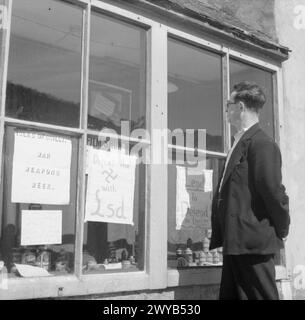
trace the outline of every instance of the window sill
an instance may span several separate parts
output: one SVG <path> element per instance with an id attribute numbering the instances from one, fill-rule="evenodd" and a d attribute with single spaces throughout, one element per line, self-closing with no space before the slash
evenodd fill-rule
<path id="1" fill-rule="evenodd" d="M 143 272 L 122 273 L 83 275 L 79 278 L 74 275 L 55 276 L 43 278 L 14 278 L 8 279 L 8 284 L 7 289 L 0 288 L 0 300 L 30 299 L 49 298 L 88 295 L 110 293 L 128 291 L 132 291 L 149 289 L 150 284 L 149 275 Z"/>
<path id="2" fill-rule="evenodd" d="M 221 278 L 222 266 L 208 267 L 202 266 L 204 267 L 189 268 L 181 269 L 183 268 L 177 269 L 168 269 L 168 287 L 186 286 L 193 285 L 206 285 L 219 284 Z"/>
<path id="3" fill-rule="evenodd" d="M 202 267 L 190 268 L 168 269 L 168 287 L 186 286 L 193 285 L 207 285 L 220 284 L 222 270 L 222 266 L 208 267 L 204 266 Z M 276 280 L 278 281 L 287 279 L 286 267 L 278 265 L 275 267 L 276 273 Z"/>

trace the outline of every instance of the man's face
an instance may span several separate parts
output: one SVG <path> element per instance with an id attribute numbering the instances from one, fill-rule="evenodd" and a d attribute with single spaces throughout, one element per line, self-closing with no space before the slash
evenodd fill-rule
<path id="1" fill-rule="evenodd" d="M 242 107 L 241 103 L 235 101 L 236 92 L 233 91 L 230 97 L 230 100 L 227 101 L 227 105 L 226 109 L 227 115 L 227 121 L 232 125 L 238 128 L 240 126 L 241 120 L 241 113 L 243 108 Z"/>

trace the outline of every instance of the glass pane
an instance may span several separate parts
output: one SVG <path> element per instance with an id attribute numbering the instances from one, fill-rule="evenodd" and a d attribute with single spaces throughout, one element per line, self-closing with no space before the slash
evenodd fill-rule
<path id="1" fill-rule="evenodd" d="M 74 264 L 75 229 L 77 182 L 78 139 L 42 132 L 20 129 L 13 127 L 7 127 L 5 133 L 4 157 L 2 166 L 3 178 L 1 189 L 0 235 L 1 242 L 0 259 L 4 261 L 11 277 L 19 277 L 22 273 L 16 269 L 16 264 L 40 267 L 54 275 L 58 275 L 73 272 Z"/>
<path id="2" fill-rule="evenodd" d="M 221 65 L 221 56 L 169 38 L 168 47 L 168 126 L 170 130 L 179 129 L 206 129 L 207 136 L 206 143 L 207 149 L 213 151 L 223 151 L 222 112 L 222 88 Z"/>
<path id="3" fill-rule="evenodd" d="M 89 97 L 88 120 L 88 128 L 96 130 L 99 130 L 105 127 L 114 129 L 120 134 L 120 121 L 130 121 L 130 128 L 145 127 L 146 71 L 146 31 L 137 27 L 113 19 L 101 14 L 93 13 L 91 20 L 90 63 Z"/>
<path id="4" fill-rule="evenodd" d="M 13 4 L 8 74 L 6 106 L 6 115 L 10 117 L 33 121 L 72 127 L 79 127 L 80 105 L 81 56 L 82 9 L 62 2 L 49 0 L 14 0 Z"/>
<path id="5" fill-rule="evenodd" d="M 260 113 L 260 124 L 263 130 L 272 137 L 274 137 L 274 124 L 273 101 L 273 84 L 272 73 L 249 65 L 241 62 L 230 59 L 230 79 L 231 91 L 233 88 L 234 84 L 238 83 L 242 81 L 253 81 L 257 83 L 263 90 L 266 96 L 267 100 Z M 235 128 L 231 128 L 233 136 L 236 132 Z"/>
<path id="6" fill-rule="evenodd" d="M 7 0 L 0 0 L 0 49 L 0 68 L 3 69 L 4 67 L 5 46 L 5 39 L 7 35 L 7 28 L 8 24 L 7 23 L 8 21 Z M 0 75 L 0 84 L 2 87 L 3 76 L 3 72 L 1 72 Z"/>
<path id="7" fill-rule="evenodd" d="M 214 265 L 221 265 L 222 259 L 222 254 L 221 249 L 210 251 L 208 249 L 211 233 L 211 210 L 212 198 L 221 174 L 225 159 L 207 156 L 204 169 L 188 165 L 176 165 L 175 163 L 168 165 L 168 268 L 205 266 Z"/>
<path id="8" fill-rule="evenodd" d="M 117 155 L 118 149 L 114 149 L 106 143 L 104 144 L 97 136 L 89 135 L 87 143 L 88 147 L 88 158 L 86 172 L 86 209 L 84 229 L 83 262 L 83 273 L 98 273 L 136 271 L 144 269 L 145 221 L 145 164 L 136 164 L 131 160 L 132 156 L 126 155 L 116 163 L 113 158 Z"/>

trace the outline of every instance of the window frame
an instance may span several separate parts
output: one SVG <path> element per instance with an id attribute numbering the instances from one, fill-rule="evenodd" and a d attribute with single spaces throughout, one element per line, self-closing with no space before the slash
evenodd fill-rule
<path id="1" fill-rule="evenodd" d="M 96 294 L 108 294 L 116 292 L 147 290 L 189 285 L 200 285 L 219 284 L 221 272 L 221 268 L 217 267 L 185 270 L 167 270 L 167 165 L 146 165 L 146 195 L 145 204 L 146 208 L 145 235 L 145 262 L 144 271 L 112 273 L 108 274 L 82 274 L 82 251 L 85 198 L 85 170 L 87 135 L 97 132 L 87 129 L 90 41 L 90 26 L 91 10 L 99 11 L 123 21 L 145 28 L 147 33 L 146 50 L 146 129 L 151 133 L 152 129 L 167 129 L 167 51 L 168 37 L 172 37 L 218 53 L 222 55 L 223 117 L 224 153 L 205 151 L 212 156 L 225 157 L 229 149 L 230 143 L 230 128 L 224 119 L 226 103 L 230 93 L 230 78 L 229 57 L 252 64 L 273 72 L 274 96 L 274 125 L 276 139 L 284 151 L 282 139 L 283 135 L 283 113 L 282 72 L 280 67 L 253 56 L 245 55 L 226 46 L 217 44 L 218 38 L 213 42 L 205 40 L 203 35 L 199 37 L 191 34 L 187 27 L 171 27 L 143 15 L 99 0 L 55 0 L 77 5 L 83 8 L 82 53 L 81 75 L 80 128 L 71 128 L 10 118 L 5 116 L 5 105 L 10 36 L 10 27 L 12 11 L 12 0 L 5 0 L 8 10 L 8 26 L 3 38 L 1 67 L 2 71 L 0 93 L 1 108 L 0 113 L 0 163 L 3 159 L 3 146 L 5 125 L 14 125 L 73 135 L 79 138 L 78 178 L 75 241 L 75 267 L 74 274 L 45 278 L 17 279 L 9 279 L 8 290 L 0 290 L 0 299 L 16 299 L 73 296 Z M 161 147 L 151 134 L 151 140 L 145 142 L 151 145 L 151 153 L 161 153 Z M 165 143 L 162 150 L 166 152 L 172 146 Z M 283 177 L 287 172 L 283 167 Z M 282 272 L 283 277 L 287 272 Z"/>

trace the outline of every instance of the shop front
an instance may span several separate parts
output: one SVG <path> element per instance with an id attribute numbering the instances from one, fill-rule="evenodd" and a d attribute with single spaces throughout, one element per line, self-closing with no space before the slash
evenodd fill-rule
<path id="1" fill-rule="evenodd" d="M 190 290 L 190 298 L 215 298 L 221 275 L 222 249 L 209 251 L 211 201 L 234 133 L 225 120 L 226 101 L 233 83 L 244 80 L 255 81 L 266 89 L 267 101 L 260 119 L 263 129 L 281 145 L 282 111 L 281 62 L 287 58 L 288 49 L 265 41 L 254 41 L 213 29 L 201 21 L 142 2 L 130 4 L 120 1 L 75 0 L 71 1 L 47 0 L 2 0 L 1 59 L 1 93 L 0 135 L 1 163 L 0 219 L 0 257 L 3 278 L 0 299 L 20 299 L 93 296 L 145 295 L 149 297 L 188 298 L 181 293 Z M 282 251 L 277 258 L 277 278 L 285 278 L 285 255 Z"/>

